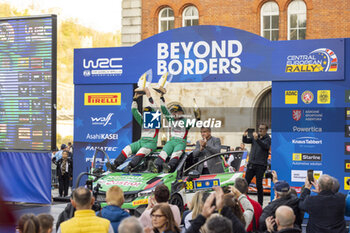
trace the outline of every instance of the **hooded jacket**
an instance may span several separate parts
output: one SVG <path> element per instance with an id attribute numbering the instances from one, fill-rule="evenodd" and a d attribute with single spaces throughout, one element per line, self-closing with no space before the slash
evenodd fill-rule
<path id="1" fill-rule="evenodd" d="M 118 233 L 118 228 L 120 223 L 123 219 L 128 217 L 130 216 L 129 213 L 120 208 L 120 207 L 112 205 L 109 205 L 105 207 L 100 211 L 95 214 L 98 216 L 100 216 L 109 220 L 110 221 L 114 231 L 114 233 Z"/>

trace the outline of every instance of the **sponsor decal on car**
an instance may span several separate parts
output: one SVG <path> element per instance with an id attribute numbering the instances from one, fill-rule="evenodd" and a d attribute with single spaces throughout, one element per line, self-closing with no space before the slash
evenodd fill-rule
<path id="1" fill-rule="evenodd" d="M 144 198 L 146 199 L 137 200 L 132 202 L 132 205 L 135 206 L 140 205 L 144 205 L 148 204 L 148 198 Z"/>

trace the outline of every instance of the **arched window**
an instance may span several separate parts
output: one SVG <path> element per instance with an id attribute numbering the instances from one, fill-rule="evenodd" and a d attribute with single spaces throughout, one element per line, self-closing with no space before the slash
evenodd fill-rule
<path id="1" fill-rule="evenodd" d="M 279 8 L 277 3 L 272 1 L 268 2 L 266 2 L 261 8 L 261 36 L 267 39 L 272 40 L 278 40 L 279 36 Z"/>
<path id="2" fill-rule="evenodd" d="M 174 28 L 174 14 L 173 10 L 169 7 L 165 7 L 167 8 L 163 8 L 159 13 L 159 32 L 163 32 Z"/>
<path id="3" fill-rule="evenodd" d="M 266 123 L 268 126 L 270 130 L 271 126 L 271 88 L 269 89 L 263 93 L 256 106 L 257 106 L 256 113 L 256 129 L 258 129 L 258 128 L 261 123 Z"/>
<path id="4" fill-rule="evenodd" d="M 182 25 L 183 27 L 197 25 L 199 24 L 199 14 L 197 8 L 194 6 L 189 6 L 184 9 L 182 17 Z"/>
<path id="5" fill-rule="evenodd" d="M 305 39 L 306 37 L 306 12 L 307 14 L 306 4 L 301 0 L 294 0 L 289 4 L 288 9 L 288 40 L 298 40 Z"/>

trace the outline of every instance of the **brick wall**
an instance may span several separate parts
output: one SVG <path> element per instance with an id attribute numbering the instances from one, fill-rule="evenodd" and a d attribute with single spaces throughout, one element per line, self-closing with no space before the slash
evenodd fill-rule
<path id="1" fill-rule="evenodd" d="M 184 8 L 189 5 L 195 5 L 199 12 L 199 25 L 219 25 L 232 27 L 245 30 L 256 34 L 260 34 L 260 9 L 263 3 L 268 2 L 265 0 L 228 0 L 224 1 L 200 0 L 142 0 L 142 40 L 158 33 L 158 13 L 163 7 L 168 6 L 173 9 L 175 18 L 175 28 L 181 27 L 182 23 L 182 13 Z M 350 37 L 350 0 L 305 0 L 307 7 L 307 26 L 306 39 L 335 38 Z M 291 0 L 277 0 L 275 1 L 279 6 L 280 11 L 279 24 L 279 40 L 287 40 L 287 8 Z"/>

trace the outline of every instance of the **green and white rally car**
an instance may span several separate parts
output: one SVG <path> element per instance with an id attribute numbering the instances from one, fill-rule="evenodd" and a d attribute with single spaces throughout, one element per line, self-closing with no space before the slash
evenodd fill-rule
<path id="1" fill-rule="evenodd" d="M 164 172 L 160 173 L 153 173 L 151 168 L 153 162 L 158 156 L 159 152 L 156 152 L 142 159 L 139 165 L 127 173 L 122 170 L 127 167 L 132 158 L 127 159 L 123 164 L 119 166 L 117 172 L 106 172 L 94 179 L 92 183 L 92 187 L 97 202 L 104 206 L 105 205 L 105 194 L 108 189 L 115 185 L 121 187 L 124 193 L 125 201 L 122 208 L 129 210 L 132 215 L 139 216 L 147 206 L 149 197 L 154 191 L 156 186 L 160 184 L 166 185 L 170 191 L 170 203 L 178 206 L 182 212 L 184 209 L 184 204 L 190 201 L 196 190 L 211 190 L 215 186 L 227 187 L 234 184 L 235 178 L 243 176 L 243 172 L 236 172 L 230 171 L 225 165 L 224 157 L 230 156 L 234 156 L 234 170 L 237 171 L 239 170 L 244 152 L 230 152 L 218 153 L 198 162 L 194 162 L 192 156 L 192 152 L 187 152 L 182 155 L 175 171 L 171 173 Z M 225 173 L 200 175 L 196 168 L 200 164 L 216 156 L 222 157 Z"/>

